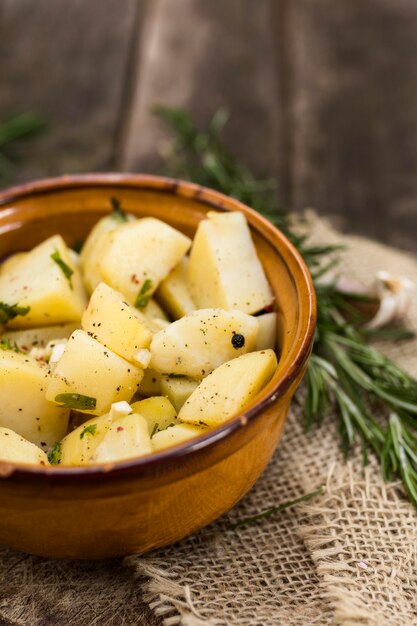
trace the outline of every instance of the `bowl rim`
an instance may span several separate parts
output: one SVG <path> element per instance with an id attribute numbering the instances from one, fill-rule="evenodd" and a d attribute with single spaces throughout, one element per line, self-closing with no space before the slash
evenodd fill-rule
<path id="1" fill-rule="evenodd" d="M 286 393 L 306 363 L 311 352 L 317 316 L 316 296 L 311 276 L 307 267 L 299 252 L 283 233 L 261 214 L 235 199 L 215 190 L 187 181 L 148 174 L 106 172 L 102 173 L 77 174 L 46 178 L 11 187 L 0 191 L 0 213 L 3 206 L 29 197 L 84 188 L 115 186 L 163 192 L 185 198 L 196 200 L 212 208 L 222 211 L 240 211 L 250 218 L 250 227 L 268 240 L 271 245 L 277 249 L 293 280 L 300 300 L 300 283 L 304 282 L 307 311 L 300 317 L 301 323 L 299 334 L 301 338 L 291 350 L 287 358 L 291 357 L 290 364 L 264 398 L 245 411 L 198 438 L 153 454 L 118 462 L 81 467 L 57 466 L 46 467 L 0 462 L 0 477 L 33 478 L 52 478 L 59 481 L 83 476 L 96 477 L 114 477 L 127 472 L 156 469 L 158 474 L 162 473 L 163 466 L 177 459 L 183 459 L 203 449 L 213 446 L 247 424 Z M 279 241 L 280 247 L 274 242 L 274 238 Z"/>

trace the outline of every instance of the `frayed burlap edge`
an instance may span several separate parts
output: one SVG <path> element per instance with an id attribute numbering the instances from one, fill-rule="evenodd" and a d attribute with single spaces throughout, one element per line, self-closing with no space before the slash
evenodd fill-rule
<path id="1" fill-rule="evenodd" d="M 142 585 L 143 598 L 155 615 L 162 618 L 164 626 L 217 626 L 221 622 L 204 619 L 194 607 L 191 590 L 188 585 L 182 585 L 175 581 L 177 576 L 168 572 L 150 558 L 139 559 L 135 556 L 125 558 L 125 564 L 133 569 L 138 578 L 144 577 L 149 580 Z"/>

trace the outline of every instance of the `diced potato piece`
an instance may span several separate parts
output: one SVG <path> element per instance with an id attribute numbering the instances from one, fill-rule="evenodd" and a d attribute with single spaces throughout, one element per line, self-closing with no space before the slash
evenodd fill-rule
<path id="1" fill-rule="evenodd" d="M 191 295 L 198 308 L 215 307 L 240 310 L 250 314 L 258 312 L 273 302 L 273 295 L 256 252 L 245 216 L 240 212 L 226 213 L 209 212 L 206 219 L 199 223 L 191 251 L 188 276 Z"/>
<path id="2" fill-rule="evenodd" d="M 178 415 L 179 421 L 203 424 L 212 427 L 217 426 L 243 409 L 268 382 L 272 378 L 277 366 L 277 359 L 273 350 L 265 350 L 244 355 L 223 364 L 206 377 L 184 404 Z"/>
<path id="3" fill-rule="evenodd" d="M 29 307 L 29 311 L 25 315 L 20 314 L 9 321 L 7 325 L 11 328 L 24 328 L 62 323 L 80 320 L 83 311 L 86 305 L 86 296 L 80 272 L 71 259 L 68 248 L 60 235 L 55 235 L 37 246 L 16 263 L 10 272 L 0 274 L 0 302 L 21 307 Z M 67 277 L 58 261 L 69 271 L 73 272 L 71 276 Z M 53 260 L 52 255 L 58 255 L 57 261 Z"/>
<path id="4" fill-rule="evenodd" d="M 156 296 L 174 320 L 180 318 L 196 309 L 196 306 L 192 299 L 188 285 L 188 269 L 189 261 L 188 257 L 184 257 L 176 267 L 161 283 L 156 294 Z"/>
<path id="5" fill-rule="evenodd" d="M 176 422 L 176 410 L 168 398 L 161 396 L 155 396 L 136 402 L 131 405 L 133 411 L 143 416 L 147 423 L 150 436 L 153 436 L 155 433 L 164 429 Z"/>
<path id="6" fill-rule="evenodd" d="M 102 251 L 106 244 L 108 239 L 108 234 L 120 227 L 123 224 L 112 214 L 99 220 L 90 232 L 82 248 L 80 256 L 80 265 L 83 271 L 85 283 L 88 293 L 92 293 L 97 285 L 102 281 L 99 268 Z M 127 220 L 131 221 L 135 219 L 133 216 L 127 216 Z"/>
<path id="7" fill-rule="evenodd" d="M 147 421 L 140 415 L 136 414 L 132 414 L 115 421 L 108 430 L 99 445 L 97 446 L 92 459 L 96 463 L 106 463 L 124 460 L 145 455 L 151 453 L 153 450 L 149 433 Z"/>
<path id="8" fill-rule="evenodd" d="M 256 318 L 239 311 L 228 311 L 220 309 L 202 309 L 193 312 L 176 321 L 153 337 L 150 348 L 152 356 L 150 367 L 162 373 L 179 374 L 189 376 L 193 378 L 200 378 L 206 375 L 223 363 L 231 359 L 254 349 L 258 330 L 258 323 Z"/>
<path id="9" fill-rule="evenodd" d="M 275 349 L 276 343 L 277 313 L 271 312 L 256 317 L 259 327 L 256 343 L 255 350 Z"/>
<path id="10" fill-rule="evenodd" d="M 59 465 L 73 465 L 77 466 L 88 465 L 91 461 L 97 447 L 101 442 L 113 423 L 113 419 L 108 413 L 99 417 L 92 418 L 82 424 L 66 436 L 61 442 L 60 446 Z"/>
<path id="11" fill-rule="evenodd" d="M 35 445 L 8 428 L 0 428 L 0 462 L 19 463 L 41 465 L 45 466 L 49 465 L 48 459 L 46 453 L 41 450 Z"/>
<path id="12" fill-rule="evenodd" d="M 9 428 L 31 442 L 46 449 L 64 436 L 68 426 L 69 410 L 56 407 L 48 402 L 45 397 L 47 387 L 51 379 L 49 368 L 46 364 L 37 361 L 28 355 L 7 350 L 0 350 L 0 427 Z"/>
<path id="13" fill-rule="evenodd" d="M 191 424 L 177 424 L 177 425 L 170 427 L 155 434 L 151 441 L 154 452 L 158 452 L 172 446 L 178 445 L 190 439 L 192 439 L 204 433 L 208 430 Z"/>
<path id="14" fill-rule="evenodd" d="M 9 340 L 12 346 L 16 346 L 21 350 L 25 352 L 30 351 L 32 347 L 45 348 L 50 341 L 66 339 L 80 326 L 76 321 L 70 323 L 30 329 L 26 329 L 18 331 L 7 331 L 0 338 L 2 341 Z"/>
<path id="15" fill-rule="evenodd" d="M 143 378 L 138 388 L 138 393 L 142 396 L 156 396 L 161 395 L 161 374 L 149 368 L 145 369 Z"/>
<path id="16" fill-rule="evenodd" d="M 13 254 L 7 258 L 1 263 L 0 268 L 0 274 L 7 273 L 7 272 L 12 270 L 23 258 L 27 253 L 25 252 L 19 252 Z"/>
<path id="17" fill-rule="evenodd" d="M 121 292 L 128 301 L 139 308 L 145 308 L 149 298 L 154 292 L 160 283 L 177 264 L 188 250 L 191 243 L 190 239 L 167 224 L 157 219 L 149 217 L 140 219 L 128 224 L 124 224 L 111 233 L 102 254 L 100 265 L 101 279 L 115 289 Z M 138 301 L 139 295 L 141 296 L 142 307 Z"/>
<path id="18" fill-rule="evenodd" d="M 199 384 L 200 381 L 181 376 L 182 377 L 171 377 L 165 376 L 161 378 L 161 393 L 166 396 L 171 401 L 177 412 L 180 410 L 183 405 Z"/>
<path id="19" fill-rule="evenodd" d="M 140 349 L 149 347 L 152 335 L 146 324 L 146 318 L 124 301 L 123 296 L 104 283 L 100 283 L 93 292 L 89 304 L 82 317 L 82 328 L 89 334 L 123 358 L 132 361 Z"/>
<path id="20" fill-rule="evenodd" d="M 167 315 L 160 305 L 159 305 L 154 298 L 151 298 L 148 303 L 146 307 L 142 309 L 142 313 L 150 320 L 160 319 L 165 321 L 169 321 Z"/>
<path id="21" fill-rule="evenodd" d="M 130 401 L 136 391 L 143 375 L 143 370 L 130 363 L 97 341 L 82 330 L 76 330 L 71 336 L 61 358 L 55 366 L 46 394 L 47 399 L 60 405 L 66 401 L 69 407 L 84 413 L 101 415 L 109 411 L 111 404 L 123 400 Z M 72 398 L 73 394 L 82 398 Z M 66 398 L 58 397 L 62 395 L 66 394 Z"/>

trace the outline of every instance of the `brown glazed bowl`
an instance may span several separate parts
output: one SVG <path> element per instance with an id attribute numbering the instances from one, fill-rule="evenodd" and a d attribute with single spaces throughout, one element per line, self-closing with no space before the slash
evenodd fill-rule
<path id="1" fill-rule="evenodd" d="M 102 465 L 86 468 L 42 468 L 0 463 L 0 543 L 15 549 L 49 557 L 90 559 L 140 553 L 177 541 L 213 521 L 231 508 L 252 486 L 267 464 L 278 444 L 291 398 L 302 377 L 311 351 L 316 314 L 315 294 L 310 276 L 302 259 L 283 234 L 255 212 L 236 201 L 219 193 L 185 182 L 144 175 L 95 174 L 80 176 L 68 176 L 22 185 L 0 193 L 0 258 L 12 252 L 26 250 L 53 234 L 60 233 L 70 245 L 85 237 L 95 222 L 109 211 L 111 196 L 119 198 L 124 209 L 139 216 L 149 215 L 162 219 L 190 236 L 194 233 L 198 223 L 210 210 L 243 212 L 248 219 L 256 247 L 275 295 L 278 314 L 278 334 L 279 366 L 272 380 L 245 411 L 216 429 L 194 440 L 159 453 L 111 465 Z"/>

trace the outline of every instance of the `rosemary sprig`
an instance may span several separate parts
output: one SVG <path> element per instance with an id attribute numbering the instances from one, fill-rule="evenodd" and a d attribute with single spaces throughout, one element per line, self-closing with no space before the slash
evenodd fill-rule
<path id="1" fill-rule="evenodd" d="M 267 517 L 269 517 L 279 512 L 292 507 L 303 502 L 305 502 L 325 492 L 325 487 L 323 486 L 315 490 L 293 500 L 284 502 L 276 506 L 272 507 L 253 516 L 241 519 L 229 526 L 232 530 L 244 526 L 250 525 Z"/>
<path id="2" fill-rule="evenodd" d="M 375 336 L 399 340 L 413 336 L 409 331 L 396 328 L 379 331 L 365 331 L 357 303 L 366 303 L 370 299 L 360 294 L 348 294 L 340 292 L 335 284 L 322 284 L 319 279 L 336 265 L 339 246 L 319 246 L 310 244 L 307 235 L 295 227 L 290 215 L 278 206 L 274 181 L 256 179 L 246 167 L 230 155 L 220 141 L 220 133 L 227 119 L 226 111 L 220 110 L 203 131 L 197 128 L 188 114 L 181 110 L 160 107 L 155 111 L 174 130 L 174 138 L 165 156 L 169 175 L 188 179 L 230 195 L 257 210 L 283 231 L 298 249 L 309 267 L 316 287 L 318 306 L 318 320 L 313 353 L 307 370 L 304 415 L 306 429 L 322 422 L 332 406 L 336 408 L 342 448 L 347 456 L 358 441 L 362 448 L 364 464 L 371 450 L 379 459 L 382 473 L 386 480 L 399 476 L 412 503 L 417 506 L 417 381 L 381 353 L 366 343 Z"/>
<path id="3" fill-rule="evenodd" d="M 37 115 L 30 112 L 26 112 L 9 118 L 0 124 L 0 183 L 6 183 L 10 181 L 12 177 L 12 172 L 15 161 L 18 160 L 18 148 L 20 143 L 25 140 L 31 139 L 40 133 L 45 127 L 45 122 Z"/>

